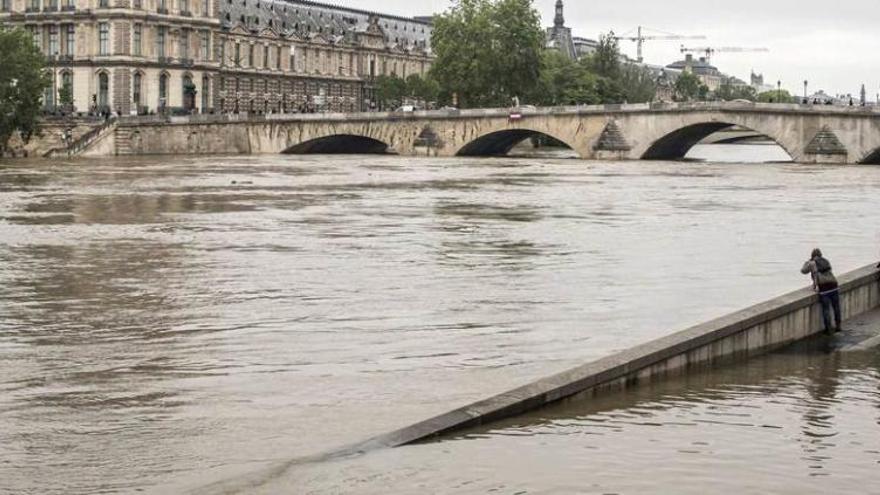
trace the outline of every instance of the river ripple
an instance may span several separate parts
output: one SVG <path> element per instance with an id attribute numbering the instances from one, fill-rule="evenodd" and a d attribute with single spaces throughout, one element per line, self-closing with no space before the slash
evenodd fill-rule
<path id="1" fill-rule="evenodd" d="M 168 157 L 0 164 L 0 481 L 0 494 L 172 492 L 353 442 L 770 297 L 806 283 L 797 270 L 813 245 L 821 245 L 841 272 L 876 258 L 879 168 L 699 163 L 600 163 L 549 159 L 411 159 L 391 157 L 268 157 Z"/>

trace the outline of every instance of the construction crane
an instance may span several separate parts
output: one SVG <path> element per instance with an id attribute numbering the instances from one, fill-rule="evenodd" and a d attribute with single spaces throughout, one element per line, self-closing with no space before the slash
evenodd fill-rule
<path id="1" fill-rule="evenodd" d="M 688 48 L 683 45 L 681 47 L 681 53 L 697 53 L 704 54 L 707 62 L 710 62 L 712 57 L 716 53 L 735 53 L 758 52 L 769 52 L 769 48 L 757 47 L 753 48 L 739 47 L 704 47 Z"/>
<path id="2" fill-rule="evenodd" d="M 644 35 L 642 26 L 638 26 L 635 36 L 628 34 L 617 36 L 612 34 L 612 39 L 637 42 L 637 61 L 642 64 L 644 60 L 643 53 L 643 48 L 645 41 L 668 41 L 691 40 L 703 40 L 707 38 L 701 35 L 693 36 L 684 36 L 661 32 L 657 35 Z M 649 28 L 644 28 L 646 30 Z"/>

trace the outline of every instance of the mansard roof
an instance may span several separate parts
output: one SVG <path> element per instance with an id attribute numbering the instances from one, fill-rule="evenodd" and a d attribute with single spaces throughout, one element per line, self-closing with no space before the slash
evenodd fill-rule
<path id="1" fill-rule="evenodd" d="M 356 33 L 366 33 L 372 22 L 380 27 L 387 46 L 397 45 L 402 49 L 419 49 L 430 53 L 431 24 L 423 19 L 415 19 L 320 3 L 307 0 L 220 0 L 220 14 L 223 27 L 230 29 L 243 24 L 247 30 L 261 30 L 268 25 L 287 36 L 295 35 L 300 38 L 309 39 L 314 34 L 320 34 L 331 40 L 344 39 L 352 42 Z"/>

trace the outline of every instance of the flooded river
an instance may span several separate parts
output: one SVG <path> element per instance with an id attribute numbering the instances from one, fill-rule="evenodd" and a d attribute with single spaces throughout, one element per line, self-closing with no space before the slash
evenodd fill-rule
<path id="1" fill-rule="evenodd" d="M 555 158 L 423 159 L 377 156 L 158 157 L 56 162 L 0 162 L 0 494 L 177 493 L 252 472 L 281 461 L 329 451 L 722 314 L 806 284 L 798 268 L 814 246 L 821 246 L 840 273 L 877 259 L 880 167 L 719 163 L 749 148 L 731 147 L 732 156 L 715 147 L 694 153 L 712 162 L 589 162 Z M 762 376 L 711 376 L 703 382 L 593 409 L 565 409 L 447 441 L 295 470 L 272 482 L 289 493 L 487 493 L 571 493 L 574 482 L 590 492 L 592 468 L 603 470 L 594 491 L 641 492 L 638 476 L 624 484 L 621 468 L 674 460 L 658 479 L 678 480 L 687 469 L 696 470 L 711 452 L 719 462 L 747 462 L 753 450 L 736 446 L 751 441 L 797 450 L 842 476 L 860 479 L 877 460 L 879 363 L 871 351 L 838 361 L 821 352 L 768 364 Z M 839 436 L 809 444 L 800 430 L 821 434 L 831 414 Z M 769 476 L 755 476 L 755 494 L 775 489 Z M 834 383 L 828 405 L 809 391 Z M 805 478 L 818 472 L 807 463 L 797 468 Z M 527 478 L 530 466 L 546 474 Z"/>

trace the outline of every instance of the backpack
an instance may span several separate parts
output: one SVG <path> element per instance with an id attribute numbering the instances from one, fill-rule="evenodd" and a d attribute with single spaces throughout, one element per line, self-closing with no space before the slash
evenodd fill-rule
<path id="1" fill-rule="evenodd" d="M 832 267 L 829 261 L 823 257 L 817 257 L 815 261 L 817 271 L 816 278 L 816 283 L 820 290 L 826 290 L 836 288 L 838 284 L 837 280 L 832 271 Z"/>

